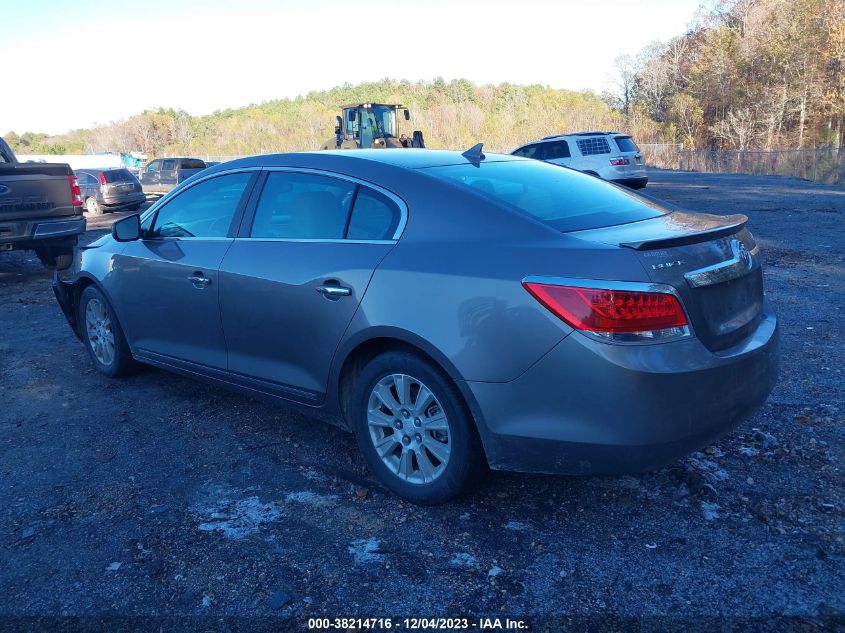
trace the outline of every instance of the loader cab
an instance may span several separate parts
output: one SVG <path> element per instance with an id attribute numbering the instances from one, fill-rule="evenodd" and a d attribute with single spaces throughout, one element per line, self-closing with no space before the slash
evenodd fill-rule
<path id="1" fill-rule="evenodd" d="M 403 147 L 425 147 L 421 132 L 415 130 L 412 137 L 406 137 L 400 133 L 399 117 L 403 116 L 406 121 L 411 120 L 408 108 L 398 104 L 361 103 L 342 106 L 342 115 L 336 117 L 335 138 L 323 145 L 323 149 L 347 149 Z"/>
<path id="2" fill-rule="evenodd" d="M 395 105 L 371 104 L 360 105 L 343 107 L 343 115 L 346 138 L 351 139 L 356 139 L 360 138 L 362 131 L 370 131 L 372 138 L 399 137 L 399 130 L 397 113 L 401 109 L 407 121 L 409 117 L 408 110 Z"/>

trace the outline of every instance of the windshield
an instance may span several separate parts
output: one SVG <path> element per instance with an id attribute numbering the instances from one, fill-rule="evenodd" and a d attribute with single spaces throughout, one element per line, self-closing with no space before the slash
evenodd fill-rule
<path id="1" fill-rule="evenodd" d="M 377 138 L 387 136 L 398 136 L 395 111 L 392 107 L 378 106 L 372 106 L 371 110 L 363 112 L 364 125 L 370 124 L 373 138 Z"/>
<path id="2" fill-rule="evenodd" d="M 477 167 L 470 163 L 430 168 L 422 170 L 440 179 L 466 186 L 480 194 L 506 203 L 520 211 L 561 231 L 573 231 L 622 224 L 656 217 L 671 212 L 650 201 L 622 188 L 609 185 L 597 178 L 555 165 L 535 160 L 514 160 L 494 162 L 483 162 Z"/>

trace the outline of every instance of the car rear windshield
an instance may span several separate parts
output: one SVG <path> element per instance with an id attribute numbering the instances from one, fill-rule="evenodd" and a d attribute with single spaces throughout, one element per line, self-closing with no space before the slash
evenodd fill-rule
<path id="1" fill-rule="evenodd" d="M 516 209 L 561 231 L 573 231 L 628 223 L 656 217 L 669 212 L 656 204 L 624 189 L 610 185 L 594 177 L 563 167 L 535 160 L 514 160 L 510 161 L 483 162 L 478 166 L 469 163 L 465 164 L 436 167 L 421 170 L 443 180 L 463 185 L 486 197 L 493 198 L 508 204 Z"/>
<path id="2" fill-rule="evenodd" d="M 630 136 L 618 136 L 613 138 L 621 152 L 638 152 L 639 148 Z"/>
<path id="3" fill-rule="evenodd" d="M 133 182 L 135 179 L 131 172 L 125 169 L 119 169 L 115 170 L 103 171 L 106 183 L 123 182 Z"/>

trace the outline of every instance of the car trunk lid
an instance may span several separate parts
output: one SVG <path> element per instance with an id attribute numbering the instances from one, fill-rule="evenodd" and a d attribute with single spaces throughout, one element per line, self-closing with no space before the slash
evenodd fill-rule
<path id="1" fill-rule="evenodd" d="M 752 332 L 762 311 L 763 299 L 762 271 L 755 242 L 745 227 L 747 219 L 744 215 L 722 216 L 675 211 L 659 217 L 627 224 L 573 232 L 568 235 L 596 242 L 615 245 L 633 250 L 653 282 L 672 285 L 681 297 L 696 335 L 711 351 L 718 351 L 736 344 Z"/>

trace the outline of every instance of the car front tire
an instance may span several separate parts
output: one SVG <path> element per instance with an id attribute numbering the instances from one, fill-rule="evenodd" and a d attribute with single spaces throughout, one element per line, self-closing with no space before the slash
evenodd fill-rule
<path id="1" fill-rule="evenodd" d="M 428 505 L 444 503 L 467 491 L 485 470 L 486 462 L 475 424 L 454 381 L 437 367 L 417 354 L 404 351 L 391 351 L 376 357 L 367 364 L 354 384 L 351 403 L 351 421 L 360 448 L 370 468 L 379 481 L 394 493 L 414 503 Z"/>
<path id="2" fill-rule="evenodd" d="M 113 378 L 132 374 L 139 366 L 133 358 L 122 329 L 111 306 L 101 291 L 94 286 L 89 286 L 81 293 L 78 309 L 78 322 L 82 339 L 88 353 L 97 371 L 106 376 Z"/>

